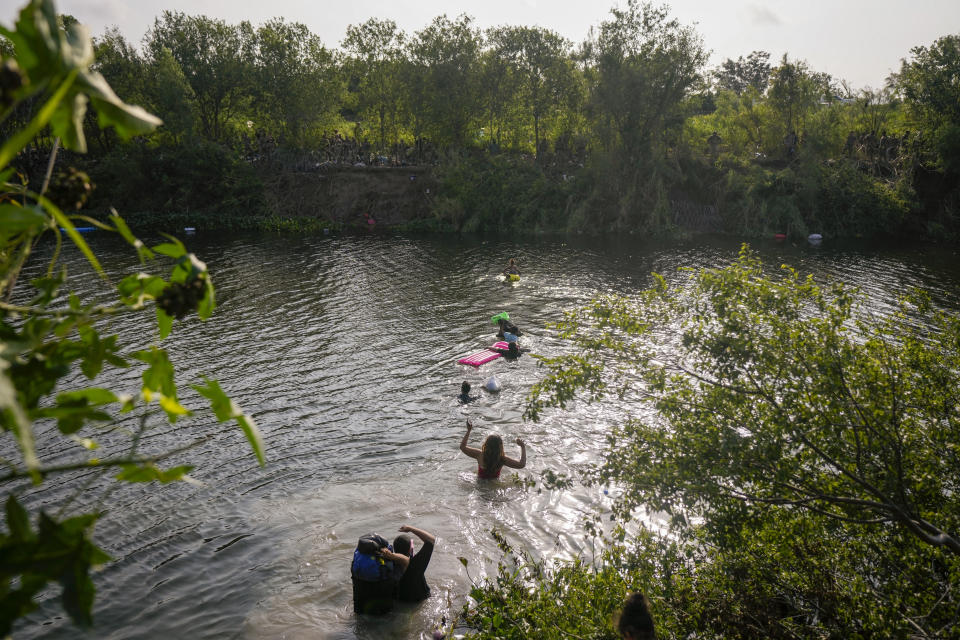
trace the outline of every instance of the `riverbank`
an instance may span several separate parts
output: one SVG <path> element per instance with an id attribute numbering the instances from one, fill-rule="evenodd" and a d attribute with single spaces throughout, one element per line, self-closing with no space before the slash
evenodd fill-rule
<path id="1" fill-rule="evenodd" d="M 297 231 L 360 228 L 449 232 L 488 232 L 526 235 L 564 233 L 580 235 L 629 234 L 657 237 L 672 237 L 703 233 L 722 233 L 760 239 L 780 234 L 799 240 L 816 233 L 831 239 L 870 238 L 904 238 L 952 243 L 960 239 L 960 227 L 950 211 L 960 187 L 948 176 L 932 173 L 919 164 L 895 182 L 875 177 L 845 159 L 825 163 L 801 153 L 793 161 L 745 160 L 723 155 L 713 161 L 696 154 L 678 152 L 657 163 L 634 168 L 618 155 L 597 156 L 584 164 L 549 155 L 541 159 L 479 152 L 450 155 L 434 165 L 393 167 L 310 162 L 308 155 L 242 160 L 217 145 L 201 145 L 185 153 L 139 149 L 82 166 L 99 183 L 88 206 L 102 217 L 114 206 L 134 228 Z"/>

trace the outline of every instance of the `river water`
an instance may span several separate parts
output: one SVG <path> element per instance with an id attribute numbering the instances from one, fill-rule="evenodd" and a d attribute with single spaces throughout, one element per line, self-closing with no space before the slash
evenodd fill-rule
<path id="1" fill-rule="evenodd" d="M 720 266 L 735 257 L 739 242 L 714 237 L 664 245 L 631 237 L 602 240 L 510 240 L 492 237 L 374 235 L 198 235 L 185 238 L 189 248 L 207 262 L 217 287 L 219 307 L 211 321 L 185 320 L 163 344 L 177 365 L 182 403 L 199 409 L 203 400 L 186 386 L 201 376 L 212 376 L 258 422 L 266 443 L 268 464 L 261 470 L 239 430 L 201 415 L 170 425 L 155 415 L 140 451 L 163 451 L 212 433 L 216 437 L 169 462 L 194 464 L 197 484 L 127 485 L 97 481 L 75 496 L 71 509 L 104 508 L 95 537 L 114 559 L 96 575 L 95 638 L 425 638 L 438 622 L 458 612 L 472 583 L 494 572 L 499 554 L 489 532 L 493 527 L 541 558 L 592 556 L 593 542 L 582 529 L 582 518 L 607 507 L 602 489 L 543 490 L 528 483 L 547 469 L 569 473 L 599 458 L 610 423 L 631 407 L 576 403 L 564 411 L 550 411 L 536 424 L 521 421 L 526 393 L 541 374 L 533 357 L 495 361 L 476 370 L 455 361 L 496 341 L 490 316 L 505 309 L 525 333 L 521 343 L 535 354 L 556 355 L 565 347 L 545 325 L 599 293 L 629 294 L 649 285 L 651 270 L 676 277 L 678 267 Z M 863 288 L 881 313 L 906 286 L 924 286 L 944 305 L 956 308 L 960 261 L 955 251 L 931 248 L 832 248 L 760 243 L 756 247 L 769 266 L 788 263 L 820 279 L 836 278 Z M 382 619 L 358 619 L 352 612 L 349 564 L 358 536 L 375 531 L 391 539 L 403 523 L 436 533 L 438 541 L 427 575 L 432 597 Z M 508 455 L 519 456 L 514 440 L 520 435 L 528 444 L 528 465 L 515 479 L 506 471 L 499 482 L 478 482 L 475 463 L 457 450 L 467 416 L 474 420 L 473 446 L 493 431 L 504 435 Z M 63 615 L 53 588 L 35 613 L 16 627 L 16 638 L 76 638 L 80 633 Z M 87 477 L 52 477 L 27 500 L 54 512 Z M 110 238 L 93 236 L 89 239 L 115 279 L 137 268 L 127 248 Z M 104 289 L 75 254 L 67 256 L 80 293 L 100 298 Z M 149 344 L 150 336 L 121 317 L 109 324 L 130 350 Z M 40 457 L 48 462 L 74 459 L 79 449 L 40 435 Z M 139 388 L 138 370 L 129 370 L 103 385 L 135 394 Z M 497 275 L 510 257 L 518 258 L 523 278 L 507 285 Z M 463 406 L 455 400 L 462 380 L 470 381 L 479 400 Z M 499 395 L 479 390 L 491 374 L 503 385 Z M 118 434 L 104 433 L 105 458 Z M 3 440 L 0 456 L 12 456 L 9 439 Z"/>

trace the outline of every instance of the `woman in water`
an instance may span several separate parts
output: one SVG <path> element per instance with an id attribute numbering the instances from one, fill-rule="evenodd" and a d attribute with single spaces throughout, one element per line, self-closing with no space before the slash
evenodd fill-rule
<path id="1" fill-rule="evenodd" d="M 503 442 L 499 435 L 491 435 L 486 438 L 481 449 L 474 448 L 467 445 L 473 426 L 471 421 L 467 420 L 467 430 L 461 441 L 460 450 L 478 461 L 478 476 L 483 479 L 498 479 L 503 466 L 519 469 L 524 468 L 526 463 L 526 456 L 525 443 L 521 438 L 517 438 L 516 443 L 521 447 L 521 458 L 517 460 L 509 457 L 504 454 Z"/>

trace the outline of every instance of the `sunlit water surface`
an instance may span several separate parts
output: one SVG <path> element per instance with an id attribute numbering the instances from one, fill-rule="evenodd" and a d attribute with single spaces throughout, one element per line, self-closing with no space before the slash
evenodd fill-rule
<path id="1" fill-rule="evenodd" d="M 210 322 L 183 321 L 163 344 L 177 365 L 183 403 L 200 408 L 203 401 L 186 385 L 202 376 L 212 376 L 258 423 L 267 444 L 267 467 L 259 468 L 239 429 L 200 416 L 169 425 L 156 415 L 140 450 L 162 452 L 210 433 L 216 437 L 168 463 L 197 465 L 192 476 L 203 484 L 121 486 L 97 481 L 75 498 L 72 509 L 106 508 L 95 535 L 114 560 L 97 574 L 96 626 L 89 638 L 426 638 L 436 624 L 457 614 L 473 582 L 493 573 L 500 554 L 488 531 L 497 527 L 515 544 L 541 557 L 593 557 L 593 542 L 582 528 L 582 517 L 606 508 L 609 499 L 600 488 L 546 491 L 514 480 L 506 470 L 500 482 L 478 482 L 475 463 L 457 450 L 467 416 L 475 422 L 473 445 L 493 431 L 505 436 L 508 455 L 519 455 L 518 435 L 528 442 L 528 465 L 518 476 L 535 481 L 545 469 L 568 473 L 599 459 L 610 424 L 632 407 L 575 403 L 564 412 L 549 411 L 539 423 L 522 422 L 525 395 L 541 375 L 535 359 L 499 360 L 474 370 L 455 361 L 495 341 L 490 315 L 505 310 L 525 332 L 522 344 L 536 354 L 557 355 L 566 348 L 545 325 L 600 293 L 630 294 L 649 285 L 651 270 L 677 277 L 678 268 L 725 265 L 737 254 L 738 242 L 710 238 L 675 244 L 656 244 L 635 238 L 601 241 L 551 240 L 515 241 L 489 237 L 335 235 L 190 236 L 186 244 L 207 262 L 217 286 L 219 307 Z M 955 307 L 960 261 L 950 250 L 887 247 L 883 249 L 812 247 L 760 243 L 757 248 L 771 269 L 786 262 L 820 279 L 837 278 L 863 288 L 881 312 L 908 286 L 925 286 L 945 306 Z M 349 562 L 358 537 L 373 530 L 391 538 L 405 522 L 435 532 L 439 541 L 427 574 L 433 595 L 421 605 L 403 605 L 383 619 L 360 619 L 352 613 Z M 80 633 L 65 617 L 52 588 L 37 612 L 17 627 L 16 638 L 76 638 Z M 89 237 L 115 280 L 137 269 L 128 249 L 108 237 Z M 55 512 L 85 477 L 52 477 L 28 499 Z M 40 455 L 47 462 L 73 459 L 79 450 L 58 437 L 40 438 Z M 131 350 L 149 342 L 142 329 L 119 317 L 109 323 Z M 518 257 L 524 278 L 507 285 L 496 275 L 510 257 Z M 102 385 L 137 393 L 138 371 L 131 370 Z M 478 400 L 463 407 L 455 399 L 463 379 L 473 383 Z M 103 299 L 103 285 L 94 276 L 82 277 L 79 292 Z M 504 388 L 498 395 L 479 391 L 484 379 L 495 374 Z M 68 255 L 73 275 L 89 273 L 80 257 Z M 116 435 L 104 434 L 106 456 Z M 13 455 L 6 440 L 1 455 Z M 468 559 L 469 574 L 457 558 Z"/>

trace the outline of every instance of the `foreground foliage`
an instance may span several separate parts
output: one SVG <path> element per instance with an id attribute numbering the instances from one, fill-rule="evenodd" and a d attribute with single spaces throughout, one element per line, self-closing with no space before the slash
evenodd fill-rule
<path id="1" fill-rule="evenodd" d="M 14 29 L 0 29 L 13 44 L 18 64 L 5 63 L 4 119 L 28 100 L 43 104 L 28 122 L 0 145 L 0 426 L 4 443 L 0 480 L 5 496 L 6 531 L 0 534 L 0 636 L 7 636 L 15 620 L 36 608 L 34 598 L 51 583 L 61 584 L 64 611 L 80 626 L 92 626 L 93 585 L 89 572 L 111 559 L 93 540 L 92 530 L 101 513 L 72 513 L 72 499 L 96 486 L 95 481 L 110 474 L 119 482 L 168 482 L 187 479 L 191 466 L 162 464 L 199 442 L 187 442 L 173 451 L 150 451 L 141 442 L 158 414 L 172 424 L 194 413 L 180 401 L 172 363 L 159 343 L 173 330 L 174 320 L 195 313 L 204 321 L 215 308 L 214 287 L 205 265 L 174 238 L 148 249 L 115 213 L 106 224 L 83 216 L 66 214 L 49 196 L 50 172 L 38 191 L 18 177 L 9 164 L 47 126 L 64 147 L 81 153 L 87 146 L 82 126 L 88 100 L 95 106 L 100 124 L 125 137 L 153 130 L 161 121 L 143 110 L 120 101 L 100 74 L 89 69 L 94 60 L 91 40 L 78 24 L 63 30 L 51 0 L 34 0 L 21 11 Z M 169 276 L 135 273 L 114 284 L 75 226 L 78 221 L 120 234 L 145 266 L 155 267 L 158 254 L 169 259 Z M 69 290 L 66 268 L 59 262 L 64 235 L 83 253 L 95 273 L 108 285 L 113 303 L 84 301 Z M 208 421 L 237 421 L 262 465 L 265 456 L 256 425 L 230 399 L 213 379 L 192 386 L 210 404 Z M 154 343 L 133 351 L 103 330 L 104 318 L 119 314 L 138 314 L 144 335 L 155 335 Z M 96 382 L 116 370 L 136 365 L 142 368 L 140 387 L 135 394 L 109 389 Z M 73 493 L 63 504 L 38 505 L 31 488 L 57 475 Z M 44 273 L 27 285 L 17 281 L 40 243 L 55 248 Z M 79 208 L 90 186 L 82 175 L 74 174 L 77 192 L 67 201 Z M 40 458 L 38 441 L 62 440 L 55 448 L 56 462 Z"/>
<path id="2" fill-rule="evenodd" d="M 633 417 L 612 428 L 605 462 L 585 472 L 584 481 L 611 487 L 614 517 L 625 526 L 641 512 L 661 514 L 671 545 L 641 532 L 641 544 L 613 541 L 612 555 L 630 552 L 658 572 L 621 571 L 621 580 L 655 598 L 664 633 L 677 637 L 956 637 L 960 615 L 960 538 L 960 411 L 955 391 L 960 385 L 960 318 L 940 310 L 921 292 L 903 296 L 896 307 L 879 316 L 862 296 L 838 283 L 822 285 L 784 266 L 774 277 L 746 247 L 730 267 L 697 271 L 675 285 L 656 275 L 654 286 L 635 298 L 604 298 L 566 316 L 557 327 L 577 347 L 574 353 L 542 361 L 549 375 L 534 388 L 526 415 L 535 419 L 549 407 L 562 407 L 584 394 L 593 401 L 616 395 L 635 408 Z M 590 573 L 583 587 L 564 592 L 556 606 L 561 610 L 603 583 L 610 570 L 624 568 L 610 560 L 598 570 L 574 569 L 513 578 L 537 589 L 553 588 L 571 570 Z M 491 585 L 473 595 L 485 616 L 503 585 Z M 502 618 L 520 615 L 516 601 L 503 609 Z"/>

